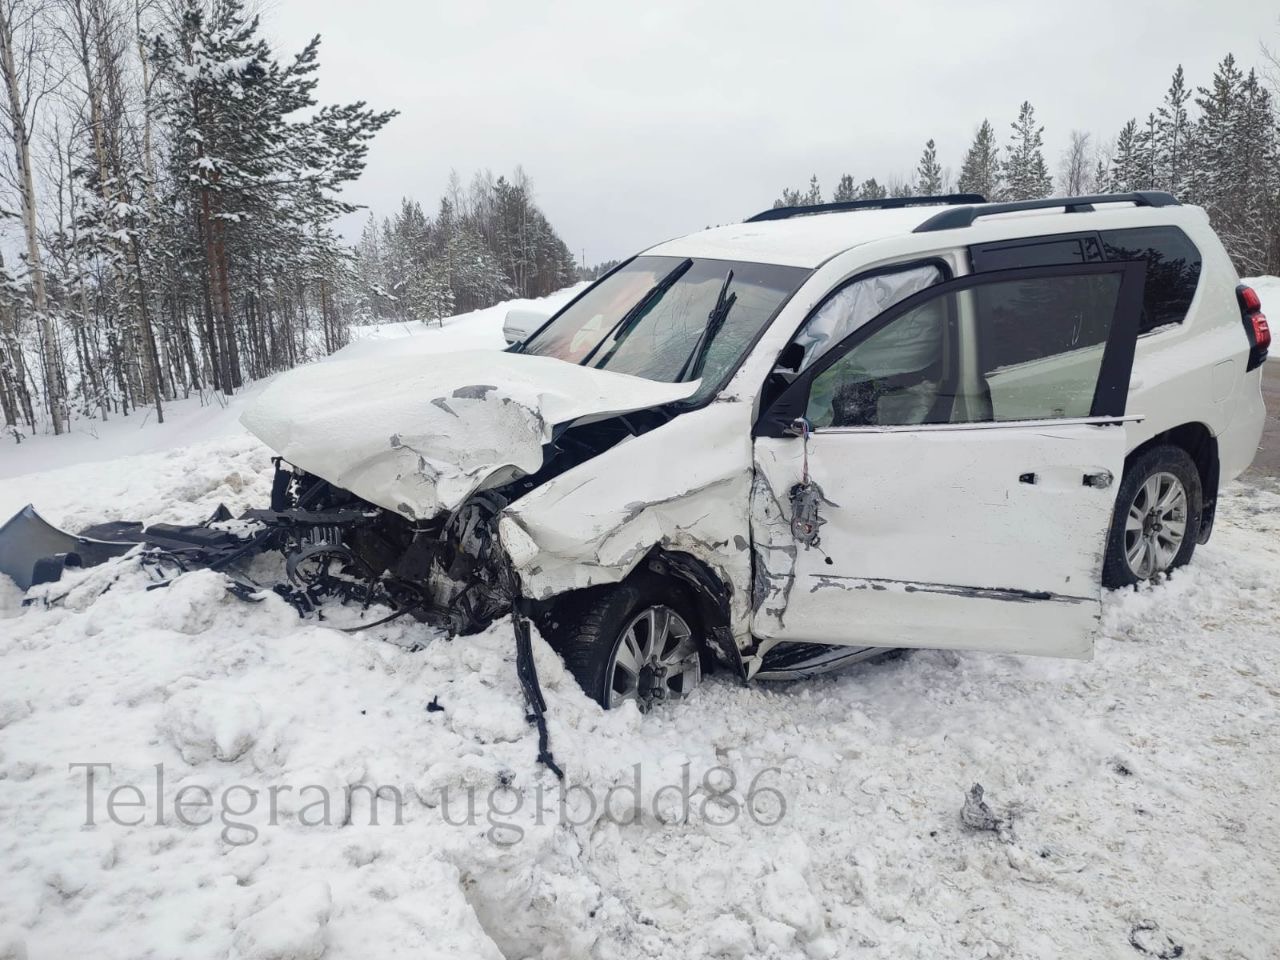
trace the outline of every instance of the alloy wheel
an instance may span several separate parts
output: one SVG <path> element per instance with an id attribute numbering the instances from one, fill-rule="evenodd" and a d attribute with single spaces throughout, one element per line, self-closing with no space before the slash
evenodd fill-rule
<path id="1" fill-rule="evenodd" d="M 607 707 L 612 708 L 628 700 L 635 701 L 642 712 L 663 701 L 686 698 L 701 680 L 701 664 L 697 643 L 689 626 L 680 614 L 665 605 L 654 605 L 641 610 L 624 626 L 608 667 Z"/>
<path id="2" fill-rule="evenodd" d="M 1126 559 L 1133 575 L 1140 579 L 1147 579 L 1170 568 L 1181 549 L 1186 532 L 1188 501 L 1186 489 L 1178 477 L 1168 472 L 1158 472 L 1151 475 L 1138 489 L 1128 508 L 1124 537 Z"/>

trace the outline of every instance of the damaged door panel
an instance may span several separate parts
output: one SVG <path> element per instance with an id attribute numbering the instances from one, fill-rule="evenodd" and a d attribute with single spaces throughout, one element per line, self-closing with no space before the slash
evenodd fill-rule
<path id="1" fill-rule="evenodd" d="M 791 536 L 787 499 L 775 496 L 772 489 L 794 483 L 802 468 L 802 440 L 760 438 L 756 450 L 757 492 L 753 517 L 759 588 L 752 624 L 764 650 L 780 640 L 891 647 L 914 646 L 1089 657 L 1098 614 L 1103 534 L 1111 518 L 1112 496 L 1082 481 L 1090 471 L 1123 469 L 1125 439 L 1124 426 L 1038 424 L 985 429 L 818 432 L 810 439 L 809 470 L 820 486 L 841 489 L 840 505 L 822 504 L 822 542 L 808 549 Z M 1033 486 L 1018 479 L 1033 464 L 1040 480 Z M 928 460 L 929 470 L 903 469 Z"/>
<path id="2" fill-rule="evenodd" d="M 1122 474 L 1127 449 L 1124 418 L 1144 273 L 1141 262 L 1003 271 L 940 283 L 906 299 L 832 349 L 781 393 L 756 424 L 752 527 L 757 560 L 752 625 L 760 657 L 780 641 L 879 646 L 920 646 L 1088 657 L 1099 612 L 1101 573 L 1115 495 L 1095 478 Z"/>

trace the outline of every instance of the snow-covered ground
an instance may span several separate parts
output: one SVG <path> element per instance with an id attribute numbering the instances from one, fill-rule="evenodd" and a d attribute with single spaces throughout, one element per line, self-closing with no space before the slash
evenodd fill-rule
<path id="1" fill-rule="evenodd" d="M 58 604 L 26 606 L 7 580 L 0 592 L 0 957 L 155 957 L 1065 957 L 1274 957 L 1280 944 L 1280 657 L 1275 585 L 1280 579 L 1280 488 L 1234 485 L 1222 500 L 1213 541 L 1168 583 L 1106 597 L 1103 633 L 1092 663 L 919 651 L 806 683 L 745 687 L 717 674 L 688 703 L 642 716 L 629 707 L 606 714 L 581 693 L 551 650 L 536 643 L 555 756 L 567 770 L 568 792 L 540 765 L 514 669 L 510 623 L 449 643 L 401 621 L 354 635 L 305 619 L 276 597 L 252 605 L 232 598 L 216 574 L 194 571 L 162 589 L 129 561 L 72 575 L 43 593 Z M 268 501 L 269 452 L 235 426 L 235 405 L 208 417 L 193 443 L 74 467 L 23 443 L 0 479 L 0 516 L 34 500 L 52 521 L 74 528 L 99 519 L 200 520 L 221 501 L 235 511 Z M 406 337 L 406 349 L 494 345 L 499 308 L 437 330 L 377 331 Z M 974 831 L 959 818 L 965 792 L 981 782 L 998 829 Z"/>

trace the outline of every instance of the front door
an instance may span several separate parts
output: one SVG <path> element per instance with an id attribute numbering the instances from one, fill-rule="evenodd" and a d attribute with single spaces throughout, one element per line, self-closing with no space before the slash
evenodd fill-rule
<path id="1" fill-rule="evenodd" d="M 1145 267 L 1134 262 L 1032 268 L 966 276 L 917 293 L 857 330 L 813 362 L 763 412 L 756 429 L 752 529 L 756 568 L 753 631 L 757 638 L 855 645 L 939 647 L 1088 657 L 1097 620 L 1105 541 L 1126 451 L 1124 418 Z"/>

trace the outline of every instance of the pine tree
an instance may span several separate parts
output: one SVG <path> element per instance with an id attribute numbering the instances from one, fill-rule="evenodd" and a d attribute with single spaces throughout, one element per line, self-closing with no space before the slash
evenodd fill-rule
<path id="1" fill-rule="evenodd" d="M 1052 190 L 1052 183 L 1043 154 L 1043 126 L 1036 126 L 1033 107 L 1028 100 L 1020 105 L 1018 119 L 1011 124 L 1012 132 L 1003 169 L 1005 184 L 1004 197 L 1011 200 L 1034 199 L 1048 196 Z"/>
<path id="2" fill-rule="evenodd" d="M 984 119 L 965 155 L 958 183 L 959 192 L 980 194 L 989 200 L 1001 199 L 1003 192 L 998 148 L 995 141 L 995 134 L 990 122 Z"/>
<path id="3" fill-rule="evenodd" d="M 908 179 L 901 177 L 893 177 L 888 184 L 887 191 L 889 196 L 895 198 L 909 197 L 914 195 L 914 189 L 911 183 Z"/>
<path id="4" fill-rule="evenodd" d="M 318 36 L 286 64 L 276 59 L 261 31 L 258 18 L 247 15 L 241 0 L 223 0 L 207 9 L 201 0 L 175 0 L 178 11 L 172 29 L 159 32 L 150 39 L 150 59 L 156 70 L 159 114 L 172 131 L 169 158 L 177 216 L 192 216 L 204 251 L 199 267 L 210 292 L 205 338 L 215 384 L 227 393 L 239 387 L 247 376 L 264 375 L 286 358 L 307 355 L 312 346 L 330 348 L 337 340 L 331 290 L 321 271 L 333 262 L 333 239 L 322 225 L 356 208 L 338 197 L 339 188 L 362 173 L 370 140 L 395 113 L 370 111 L 364 103 L 318 107 L 314 97 L 319 44 Z M 301 305 L 301 328 L 288 347 L 273 349 L 266 334 L 264 309 L 279 298 L 274 279 L 282 275 L 317 279 L 321 338 L 308 339 L 306 306 Z M 235 315 L 243 304 L 247 329 L 242 330 Z"/>
<path id="5" fill-rule="evenodd" d="M 1122 193 L 1137 190 L 1141 175 L 1142 159 L 1138 142 L 1139 136 L 1136 119 L 1129 119 L 1116 138 L 1113 157 L 1107 182 L 1107 192 Z"/>
<path id="6" fill-rule="evenodd" d="M 858 199 L 858 189 L 851 175 L 846 173 L 841 176 L 833 196 L 833 202 L 850 202 Z"/>
<path id="7" fill-rule="evenodd" d="M 859 199 L 872 200 L 879 200 L 888 198 L 888 191 L 886 187 L 880 185 L 874 177 L 863 181 L 858 189 L 859 195 Z"/>
<path id="8" fill-rule="evenodd" d="M 1232 152 L 1246 145 L 1235 142 L 1243 79 L 1232 55 L 1228 54 L 1218 65 L 1209 88 L 1199 86 L 1195 101 L 1201 113 L 1195 127 L 1193 158 L 1195 182 L 1194 199 L 1212 212 L 1217 211 L 1226 214 L 1233 201 L 1235 190 L 1233 182 L 1235 159 Z"/>
<path id="9" fill-rule="evenodd" d="M 773 208 L 784 208 L 795 207 L 804 205 L 804 195 L 798 190 L 784 187 L 781 197 L 774 201 Z"/>
<path id="10" fill-rule="evenodd" d="M 943 190 L 941 165 L 938 161 L 935 141 L 931 138 L 926 142 L 922 156 L 917 166 L 916 177 L 916 192 L 920 195 L 927 196 L 940 195 Z"/>
<path id="11" fill-rule="evenodd" d="M 1185 85 L 1183 66 L 1179 64 L 1174 73 L 1163 103 L 1157 110 L 1158 121 L 1156 166 L 1157 172 L 1155 182 L 1158 187 L 1179 196 L 1183 191 L 1189 167 L 1189 143 L 1190 125 L 1186 105 L 1192 95 Z"/>
<path id="12" fill-rule="evenodd" d="M 1145 125 L 1138 130 L 1134 143 L 1134 179 L 1132 189 L 1145 191 L 1155 189 L 1157 181 L 1157 161 L 1159 149 L 1158 140 L 1158 127 L 1156 115 L 1153 111 L 1148 116 Z"/>
<path id="13" fill-rule="evenodd" d="M 802 203 L 809 206 L 823 204 L 822 194 L 816 174 L 811 176 L 807 192 Z"/>

